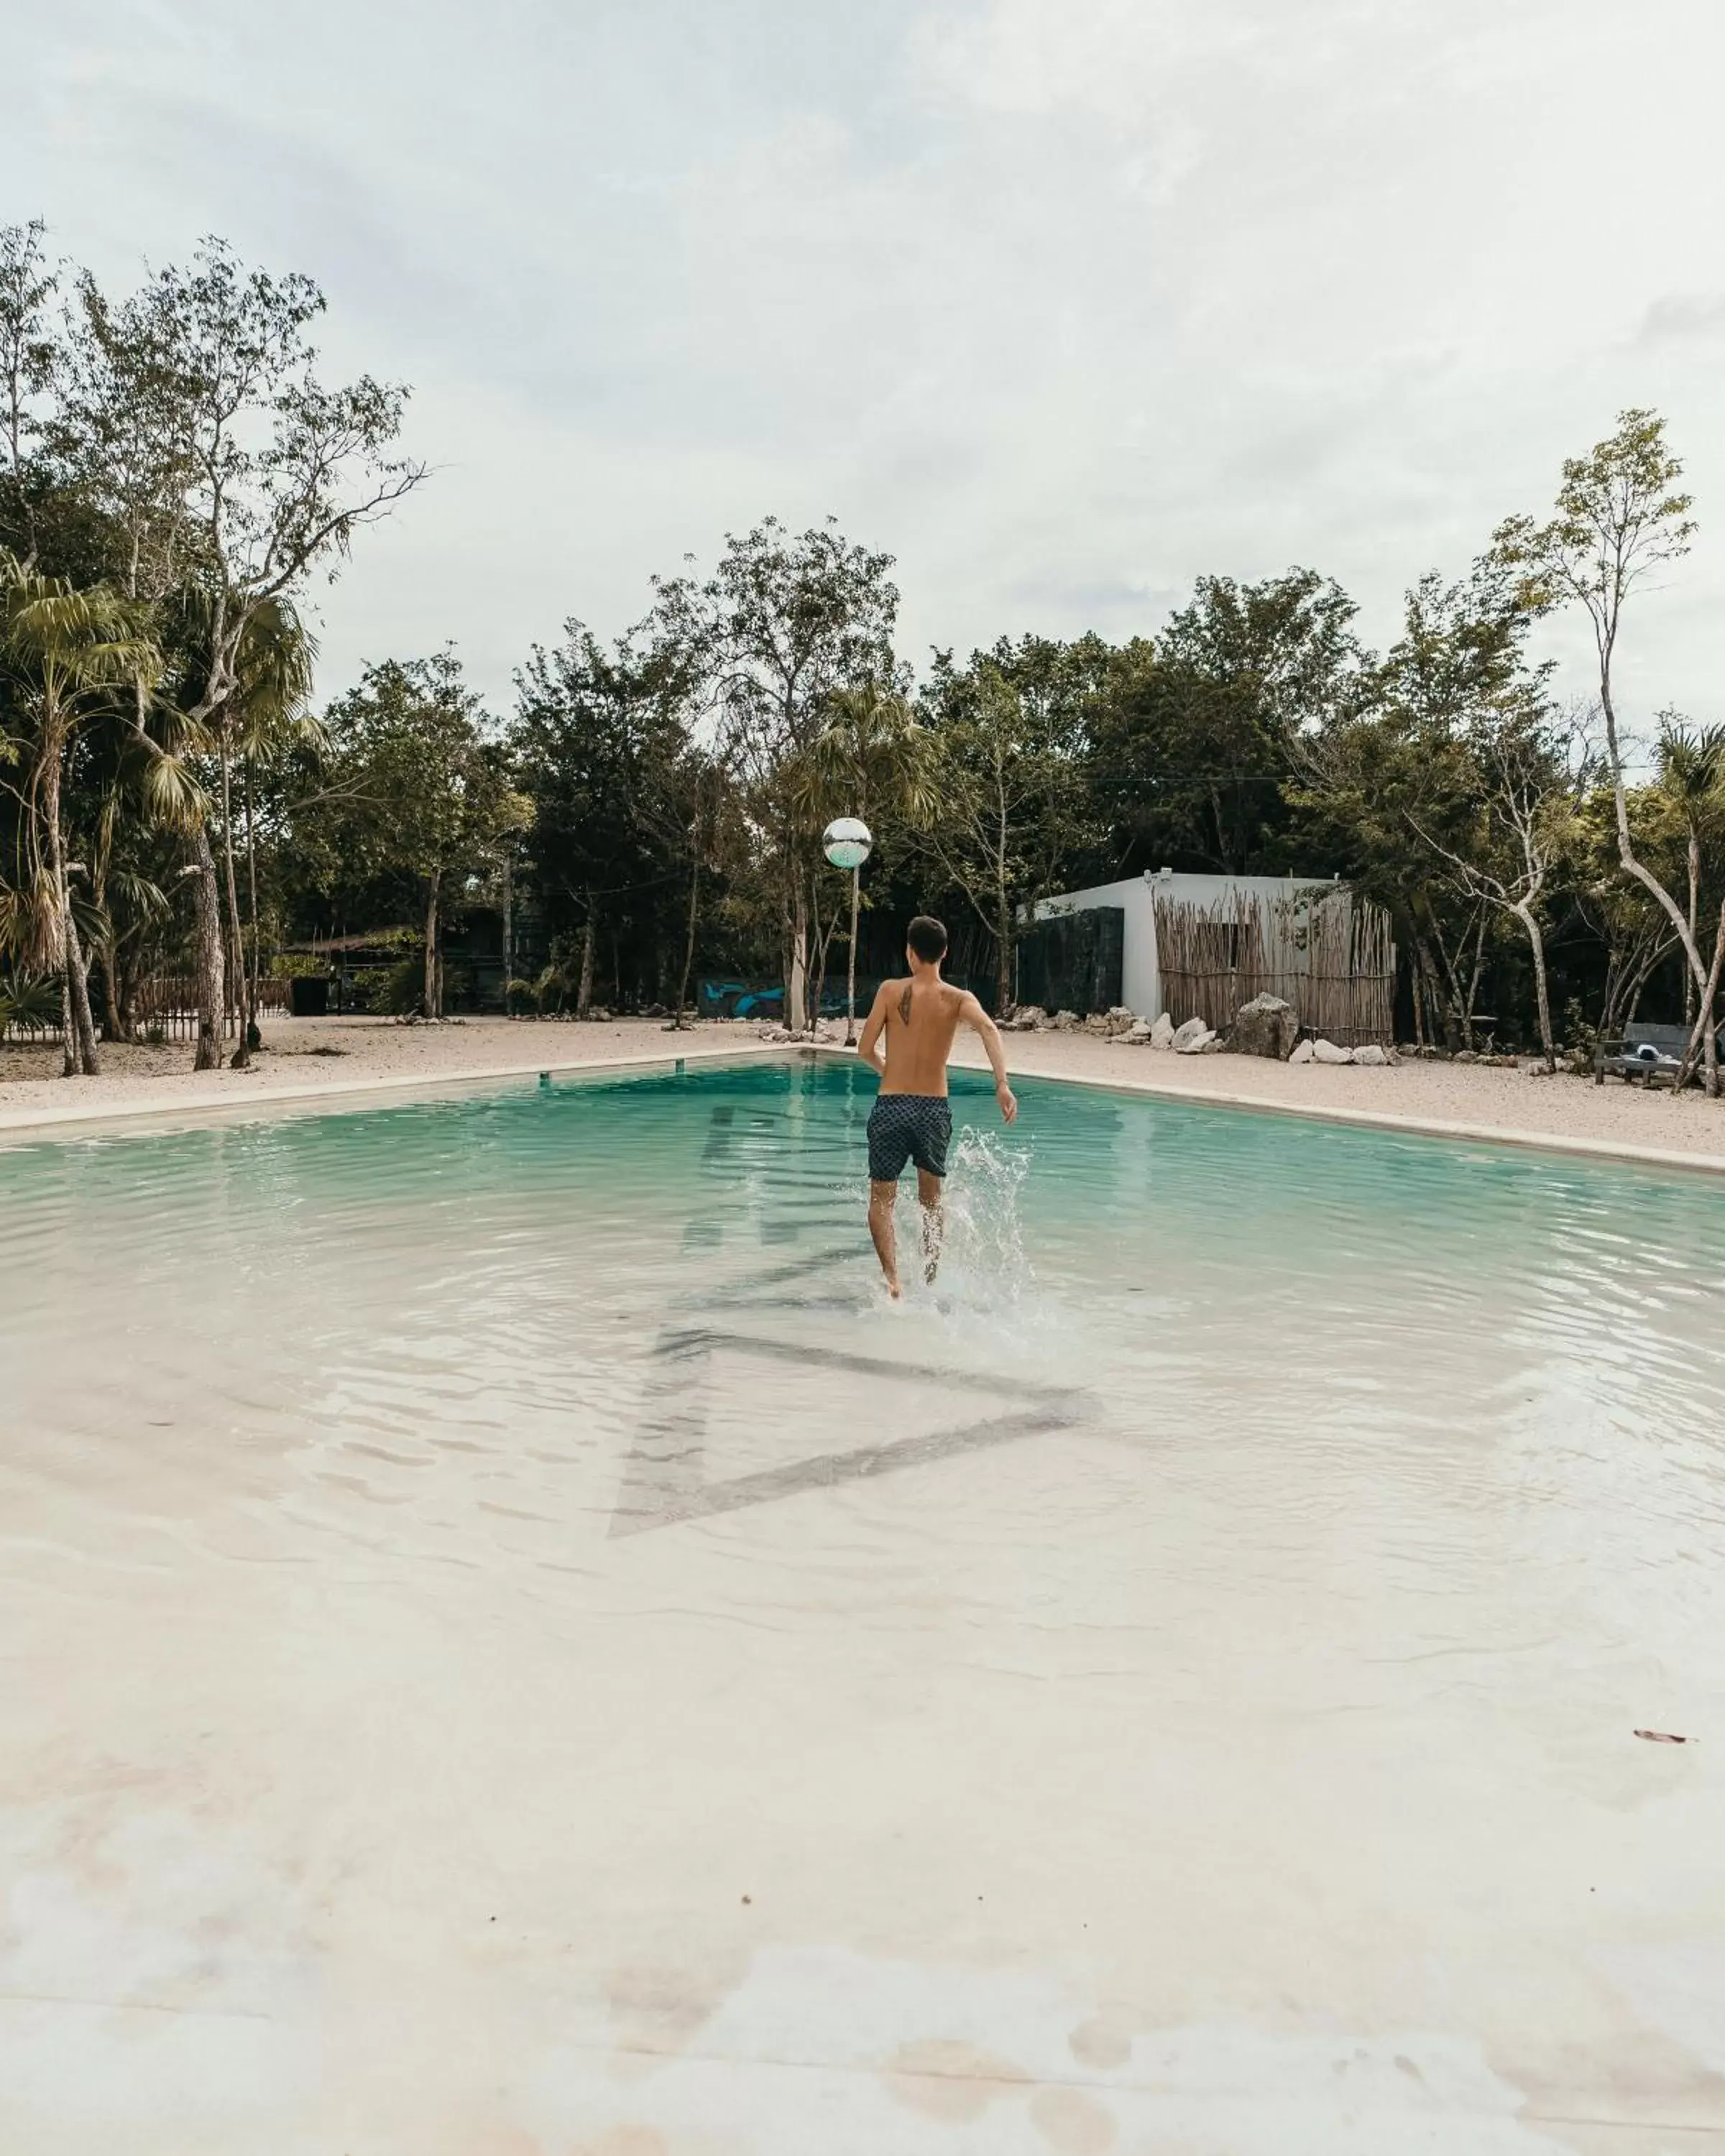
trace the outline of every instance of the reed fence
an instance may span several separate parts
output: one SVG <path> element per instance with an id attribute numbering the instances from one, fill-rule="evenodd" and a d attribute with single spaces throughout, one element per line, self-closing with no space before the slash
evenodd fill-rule
<path id="1" fill-rule="evenodd" d="M 1158 897 L 1154 909 L 1163 1005 L 1178 1023 L 1196 1016 L 1219 1032 L 1226 1031 L 1240 1005 L 1263 993 L 1278 996 L 1293 1006 L 1303 1030 L 1345 1046 L 1393 1044 L 1397 960 L 1390 918 L 1386 911 L 1343 888 L 1283 899 L 1245 891 L 1226 894 L 1208 907 L 1189 901 Z"/>

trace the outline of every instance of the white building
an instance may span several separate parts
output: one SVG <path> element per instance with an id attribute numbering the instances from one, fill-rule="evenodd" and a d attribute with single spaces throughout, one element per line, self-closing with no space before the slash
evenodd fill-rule
<path id="1" fill-rule="evenodd" d="M 1133 1012 L 1153 1019 L 1163 1011 L 1155 916 L 1155 896 L 1209 908 L 1236 891 L 1279 901 L 1332 887 L 1326 880 L 1174 872 L 1165 870 L 1040 901 L 1035 910 L 1038 920 L 1095 908 L 1116 907 L 1123 911 L 1122 1000 Z"/>

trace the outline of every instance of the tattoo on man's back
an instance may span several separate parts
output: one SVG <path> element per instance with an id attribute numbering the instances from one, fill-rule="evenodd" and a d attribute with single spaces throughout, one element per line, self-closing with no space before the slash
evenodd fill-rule
<path id="1" fill-rule="evenodd" d="M 912 998 L 912 983 L 907 981 L 904 986 L 900 1000 L 900 1013 L 902 1023 L 908 1026 L 911 1019 Z"/>

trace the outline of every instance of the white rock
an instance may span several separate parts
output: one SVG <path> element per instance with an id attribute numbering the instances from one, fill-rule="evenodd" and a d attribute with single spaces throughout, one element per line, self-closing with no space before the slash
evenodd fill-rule
<path id="1" fill-rule="evenodd" d="M 1203 1040 L 1210 1037 L 1212 1030 L 1202 1019 L 1194 1017 L 1186 1021 L 1175 1029 L 1170 1037 L 1170 1045 L 1177 1053 L 1194 1053 Z"/>
<path id="2" fill-rule="evenodd" d="M 1291 1064 L 1305 1064 L 1312 1062 L 1316 1058 L 1313 1042 L 1308 1039 L 1299 1041 L 1291 1052 L 1288 1060 Z"/>
<path id="3" fill-rule="evenodd" d="M 1313 1059 L 1319 1063 L 1334 1065 L 1351 1064 L 1354 1060 L 1353 1051 L 1320 1038 L 1313 1045 Z"/>
<path id="4" fill-rule="evenodd" d="M 1060 1011 L 1049 1021 L 1051 1029 L 1067 1032 L 1081 1029 L 1082 1023 L 1076 1014 L 1070 1011 Z"/>
<path id="5" fill-rule="evenodd" d="M 1153 1038 L 1153 1028 L 1149 1020 L 1142 1017 L 1135 1019 L 1123 1037 L 1131 1045 L 1145 1045 L 1150 1043 Z"/>
<path id="6" fill-rule="evenodd" d="M 1389 1060 L 1384 1049 L 1379 1045 L 1367 1044 L 1353 1050 L 1353 1060 L 1357 1065 L 1378 1066 L 1386 1065 Z"/>
<path id="7" fill-rule="evenodd" d="M 1166 1049 L 1171 1046 L 1176 1030 L 1175 1024 L 1169 1014 L 1165 1011 L 1157 1018 L 1150 1029 L 1150 1045 L 1156 1049 Z"/>

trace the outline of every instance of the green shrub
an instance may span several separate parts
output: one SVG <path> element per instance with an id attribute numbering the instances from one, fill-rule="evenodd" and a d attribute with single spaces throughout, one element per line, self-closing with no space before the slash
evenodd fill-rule
<path id="1" fill-rule="evenodd" d="M 0 1037 L 13 1025 L 30 1029 L 55 1029 L 61 1022 L 61 992 L 59 980 L 46 976 L 13 974 L 0 976 Z"/>
<path id="2" fill-rule="evenodd" d="M 406 1015 L 422 1008 L 424 993 L 424 965 L 422 954 L 417 954 L 403 959 L 387 968 L 375 969 L 369 977 L 372 988 L 370 1007 L 386 1015 Z"/>

